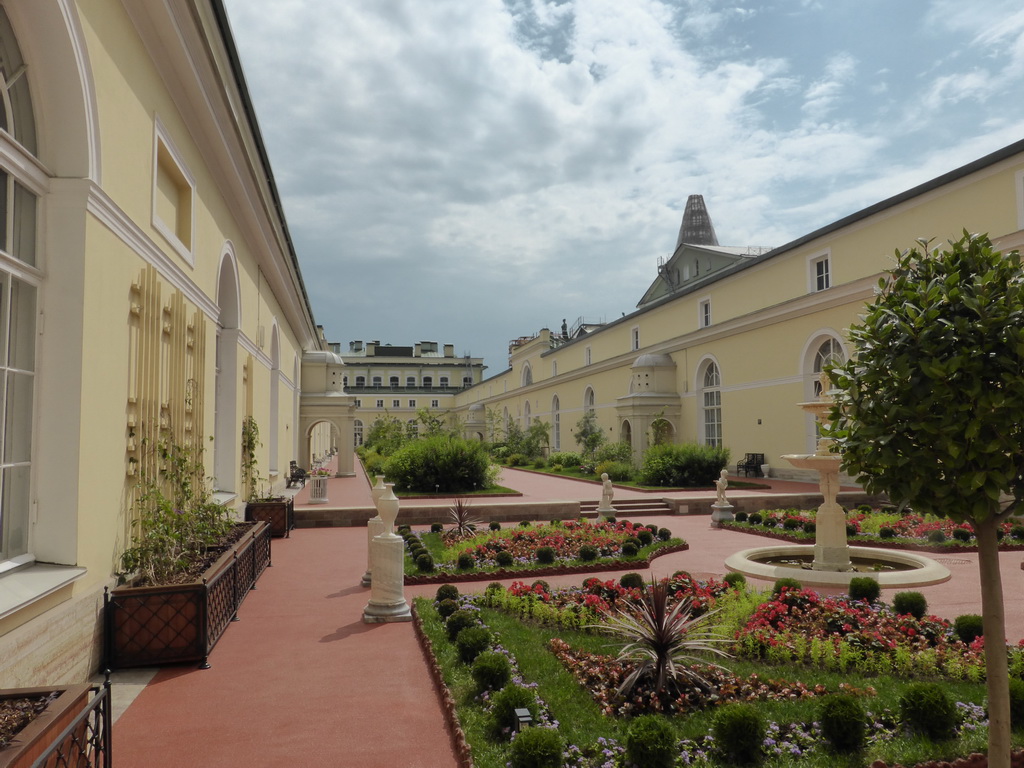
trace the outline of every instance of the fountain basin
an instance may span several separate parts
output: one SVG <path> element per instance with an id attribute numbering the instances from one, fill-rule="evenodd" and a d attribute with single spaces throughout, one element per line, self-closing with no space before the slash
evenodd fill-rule
<path id="1" fill-rule="evenodd" d="M 842 572 L 805 569 L 797 565 L 779 564 L 777 560 L 790 558 L 810 562 L 814 560 L 814 546 L 793 544 L 758 547 L 737 552 L 726 559 L 725 565 L 728 570 L 738 572 L 750 577 L 773 581 L 782 578 L 793 578 L 806 586 L 847 587 L 851 578 L 865 576 L 876 579 L 883 588 L 916 587 L 942 583 L 952 578 L 949 570 L 931 558 L 905 551 L 864 547 L 849 547 L 849 557 L 856 563 L 879 563 L 884 567 L 889 566 L 901 570 L 855 570 Z M 777 562 L 762 562 L 770 559 Z"/>

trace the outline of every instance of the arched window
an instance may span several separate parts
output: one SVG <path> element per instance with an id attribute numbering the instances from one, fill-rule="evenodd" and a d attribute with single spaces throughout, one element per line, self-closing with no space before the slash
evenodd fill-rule
<path id="1" fill-rule="evenodd" d="M 594 391 L 591 387 L 587 387 L 584 397 L 584 411 L 591 414 L 595 412 L 595 404 L 596 400 Z"/>
<path id="2" fill-rule="evenodd" d="M 365 387 L 366 377 L 362 375 L 355 376 L 355 387 Z"/>
<path id="3" fill-rule="evenodd" d="M 364 426 L 361 420 L 356 419 L 353 423 L 354 447 L 358 447 L 363 444 L 364 436 Z"/>
<path id="4" fill-rule="evenodd" d="M 400 380 L 398 376 L 390 376 L 389 379 L 389 386 L 394 387 L 398 387 Z"/>
<path id="5" fill-rule="evenodd" d="M 449 377 L 445 376 L 441 376 L 439 379 L 439 387 L 445 388 L 449 386 Z"/>
<path id="6" fill-rule="evenodd" d="M 382 376 L 372 376 L 372 385 L 375 387 L 380 387 L 382 384 Z"/>
<path id="7" fill-rule="evenodd" d="M 522 374 L 522 386 L 528 386 L 533 384 L 532 370 L 528 363 L 523 367 Z"/>
<path id="8" fill-rule="evenodd" d="M 721 377 L 718 367 L 714 361 L 709 361 L 704 369 L 701 382 L 702 428 L 701 436 L 703 444 L 718 447 L 722 447 L 722 422 L 721 399 Z"/>
<path id="9" fill-rule="evenodd" d="M 818 348 L 814 357 L 812 371 L 814 375 L 813 387 L 815 396 L 821 395 L 821 388 L 820 375 L 827 365 L 845 363 L 845 353 L 841 345 L 836 339 L 829 337 Z"/>
<path id="10" fill-rule="evenodd" d="M 523 424 L 524 428 L 528 429 L 531 423 L 531 407 L 529 401 L 524 403 L 524 413 Z"/>
<path id="11" fill-rule="evenodd" d="M 416 387 L 416 380 L 414 376 L 406 376 L 406 387 Z"/>
<path id="12" fill-rule="evenodd" d="M 433 385 L 433 380 L 431 376 L 423 376 L 422 381 L 422 386 L 425 388 L 431 388 Z"/>
<path id="13" fill-rule="evenodd" d="M 555 395 L 552 400 L 553 441 L 553 450 L 557 451 L 561 451 L 560 436 L 560 407 L 558 395 Z"/>

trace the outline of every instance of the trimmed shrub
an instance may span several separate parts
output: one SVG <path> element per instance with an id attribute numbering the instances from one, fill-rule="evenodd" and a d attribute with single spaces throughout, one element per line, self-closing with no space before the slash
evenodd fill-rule
<path id="1" fill-rule="evenodd" d="M 511 665 L 507 656 L 495 651 L 484 651 L 479 654 L 472 663 L 471 673 L 480 690 L 499 690 L 505 686 L 511 678 Z"/>
<path id="2" fill-rule="evenodd" d="M 729 572 L 723 577 L 723 581 L 736 589 L 740 589 L 746 586 L 747 581 L 743 573 L 736 572 Z"/>
<path id="3" fill-rule="evenodd" d="M 803 524 L 802 529 L 805 533 L 812 535 L 816 533 L 816 523 L 813 521 L 808 521 Z"/>
<path id="4" fill-rule="evenodd" d="M 434 595 L 434 600 L 459 600 L 459 588 L 452 584 L 442 584 Z"/>
<path id="5" fill-rule="evenodd" d="M 892 608 L 894 612 L 900 615 L 910 615 L 917 619 L 923 618 L 927 611 L 927 601 L 925 597 L 922 593 L 913 591 L 897 592 L 893 597 L 892 602 Z"/>
<path id="6" fill-rule="evenodd" d="M 647 524 L 645 527 L 650 531 L 655 534 L 658 532 L 658 526 L 655 524 Z"/>
<path id="7" fill-rule="evenodd" d="M 506 462 L 508 465 L 514 467 L 526 464 L 528 457 L 521 453 L 514 453 L 507 456 Z"/>
<path id="8" fill-rule="evenodd" d="M 557 730 L 546 728 L 539 728 L 529 727 L 519 733 L 511 744 L 509 765 L 513 768 L 562 768 L 564 749 L 562 740 Z"/>
<path id="9" fill-rule="evenodd" d="M 586 562 L 590 562 L 596 560 L 599 554 L 598 549 L 592 545 L 584 545 L 580 547 L 578 555 L 579 560 Z"/>
<path id="10" fill-rule="evenodd" d="M 802 584 L 797 580 L 795 578 L 785 577 L 776 580 L 773 587 L 773 596 L 779 596 L 784 588 L 790 588 L 796 590 L 802 589 Z"/>
<path id="11" fill-rule="evenodd" d="M 507 738 L 507 734 L 514 730 L 518 722 L 514 710 L 518 708 L 528 708 L 534 720 L 538 716 L 538 712 L 535 695 L 532 690 L 518 685 L 509 684 L 492 696 L 492 707 L 491 711 L 492 723 L 492 728 L 496 736 Z"/>
<path id="12" fill-rule="evenodd" d="M 540 588 L 544 591 L 550 593 L 551 590 L 548 582 L 542 579 L 536 579 L 531 585 L 531 589 L 535 589 Z"/>
<path id="13" fill-rule="evenodd" d="M 873 602 L 878 599 L 881 589 L 878 580 L 866 576 L 864 577 L 855 577 L 850 580 L 848 591 L 852 600 Z"/>
<path id="14" fill-rule="evenodd" d="M 953 627 L 954 634 L 965 643 L 969 644 L 979 637 L 983 635 L 983 621 L 981 616 L 976 614 L 964 614 L 959 616 L 954 620 Z"/>
<path id="15" fill-rule="evenodd" d="M 501 530 L 501 526 L 500 522 L 496 521 L 490 521 L 489 526 L 490 531 L 497 531 Z"/>
<path id="16" fill-rule="evenodd" d="M 689 487 L 712 486 L 722 470 L 729 464 L 730 451 L 726 448 L 693 443 L 673 444 L 667 443 L 652 446 L 645 452 L 641 468 L 638 473 L 638 480 L 644 485 L 662 487 Z"/>
<path id="17" fill-rule="evenodd" d="M 549 457 L 549 461 L 551 465 L 557 464 L 566 467 L 572 467 L 577 466 L 582 462 L 582 458 L 578 453 L 561 451 L 551 453 Z"/>
<path id="18" fill-rule="evenodd" d="M 461 660 L 468 664 L 472 663 L 478 655 L 489 648 L 491 643 L 491 633 L 484 626 L 470 626 L 463 629 L 457 634 L 455 642 Z"/>
<path id="19" fill-rule="evenodd" d="M 642 546 L 646 546 L 652 543 L 654 539 L 654 535 L 649 529 L 642 529 L 637 532 L 636 537 L 638 539 Z"/>
<path id="20" fill-rule="evenodd" d="M 410 441 L 393 453 L 385 463 L 384 473 L 392 480 L 398 489 L 422 492 L 458 493 L 488 487 L 490 480 L 489 473 L 490 459 L 482 443 L 475 440 L 470 441 L 447 435 L 437 435 Z"/>
<path id="21" fill-rule="evenodd" d="M 518 524 L 519 527 L 527 528 L 531 526 L 531 521 L 527 520 L 521 520 Z"/>
<path id="22" fill-rule="evenodd" d="M 667 541 L 672 538 L 672 532 L 670 529 L 662 527 L 657 532 L 657 536 L 659 540 L 663 541 Z"/>
<path id="23" fill-rule="evenodd" d="M 513 555 L 506 550 L 500 550 L 495 557 L 496 563 L 501 567 L 509 567 L 513 565 L 514 559 Z"/>
<path id="24" fill-rule="evenodd" d="M 748 519 L 748 513 L 742 510 L 735 513 L 734 518 L 736 522 L 746 522 Z"/>
<path id="25" fill-rule="evenodd" d="M 605 443 L 597 448 L 594 454 L 594 459 L 596 463 L 607 462 L 611 461 L 629 464 L 633 461 L 632 447 L 630 442 L 622 441 Z"/>
<path id="26" fill-rule="evenodd" d="M 556 554 L 554 548 L 549 546 L 541 546 L 543 547 L 538 547 L 535 554 L 537 562 L 543 564 L 553 564 L 556 559 Z"/>
<path id="27" fill-rule="evenodd" d="M 412 532 L 411 526 L 403 524 L 403 525 L 397 527 L 396 531 L 400 535 L 404 535 Z"/>
<path id="28" fill-rule="evenodd" d="M 459 554 L 457 560 L 457 568 L 464 571 L 471 570 L 475 567 L 475 560 L 472 554 L 466 552 Z"/>
<path id="29" fill-rule="evenodd" d="M 634 557 L 639 553 L 639 549 L 635 543 L 631 541 L 627 541 L 622 545 L 621 550 L 622 556 L 627 557 Z"/>
<path id="30" fill-rule="evenodd" d="M 619 583 L 623 588 L 630 589 L 634 588 L 639 589 L 643 589 L 645 585 L 644 577 L 639 573 L 633 572 L 629 572 L 620 577 Z"/>
<path id="31" fill-rule="evenodd" d="M 958 541 L 963 542 L 969 542 L 973 537 L 973 535 L 969 529 L 961 527 L 957 527 L 952 532 L 952 537 Z"/>
<path id="32" fill-rule="evenodd" d="M 716 750 L 727 762 L 739 765 L 746 765 L 755 763 L 761 758 L 763 741 L 765 737 L 766 726 L 760 711 L 753 705 L 743 702 L 722 705 L 713 719 L 712 732 L 716 746 Z"/>
<path id="33" fill-rule="evenodd" d="M 425 573 L 431 573 L 434 569 L 434 562 L 432 556 L 428 553 L 424 552 L 415 558 L 415 563 L 418 570 Z"/>
<path id="34" fill-rule="evenodd" d="M 446 619 L 449 617 L 459 609 L 459 605 L 456 599 L 447 598 L 439 601 L 436 606 L 438 614 L 442 620 Z"/>
<path id="35" fill-rule="evenodd" d="M 485 589 L 485 594 L 499 594 L 505 591 L 504 585 L 499 582 L 490 582 Z"/>
<path id="36" fill-rule="evenodd" d="M 750 514 L 747 519 L 747 522 L 751 525 L 759 525 L 764 521 L 764 516 L 759 513 L 755 512 Z"/>
<path id="37" fill-rule="evenodd" d="M 448 617 L 445 622 L 446 631 L 450 640 L 454 641 L 461 631 L 469 627 L 478 625 L 477 618 L 475 613 L 464 609 L 459 609 Z"/>
<path id="38" fill-rule="evenodd" d="M 930 531 L 927 535 L 927 540 L 931 543 L 943 543 L 946 541 L 946 537 L 943 531 L 937 529 Z"/>
<path id="39" fill-rule="evenodd" d="M 1010 714 L 1011 728 L 1015 730 L 1024 730 L 1024 680 L 1017 678 L 1011 678 L 1009 682 L 1010 702 Z"/>
<path id="40" fill-rule="evenodd" d="M 625 739 L 625 764 L 632 764 L 649 768 L 673 768 L 679 749 L 674 732 L 665 717 L 651 714 L 637 717 L 629 724 Z"/>
<path id="41" fill-rule="evenodd" d="M 783 521 L 783 528 L 788 531 L 794 531 L 802 526 L 802 522 L 796 518 L 790 517 L 786 517 Z"/>
<path id="42" fill-rule="evenodd" d="M 432 523 L 430 529 L 432 533 L 441 533 L 443 530 L 443 524 L 439 523 Z"/>
<path id="43" fill-rule="evenodd" d="M 1010 535 L 1012 539 L 1019 540 L 1024 540 L 1024 525 L 1013 525 L 1010 530 Z"/>
<path id="44" fill-rule="evenodd" d="M 846 523 L 846 532 L 848 537 L 855 536 L 859 534 L 859 530 L 857 526 L 853 523 Z"/>
<path id="45" fill-rule="evenodd" d="M 617 520 L 616 515 L 612 515 L 605 518 L 605 522 L 612 524 L 616 524 Z"/>
<path id="46" fill-rule="evenodd" d="M 921 682 L 908 686 L 899 700 L 899 713 L 901 722 L 910 730 L 923 735 L 934 741 L 940 741 L 952 738 L 961 718 L 955 704 L 943 686 L 937 683 Z"/>
<path id="47" fill-rule="evenodd" d="M 533 460 L 533 467 L 536 469 L 544 469 L 547 465 L 546 460 L 542 457 L 538 457 Z"/>
<path id="48" fill-rule="evenodd" d="M 818 707 L 818 719 L 824 737 L 836 752 L 853 752 L 863 747 L 867 726 L 867 715 L 863 704 L 857 697 L 847 694 L 833 694 L 822 698 Z"/>
<path id="49" fill-rule="evenodd" d="M 886 526 L 882 526 L 879 530 L 879 537 L 883 539 L 892 539 L 896 537 L 896 532 L 892 527 Z"/>
<path id="50" fill-rule="evenodd" d="M 634 471 L 631 464 L 619 461 L 604 461 L 595 466 L 595 474 L 600 477 L 601 473 L 607 473 L 611 481 L 618 482 L 631 481 Z"/>

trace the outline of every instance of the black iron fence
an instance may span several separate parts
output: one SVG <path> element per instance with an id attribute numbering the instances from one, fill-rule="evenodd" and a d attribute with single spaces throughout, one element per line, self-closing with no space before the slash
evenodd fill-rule
<path id="1" fill-rule="evenodd" d="M 88 704 L 34 763 L 31 768 L 112 768 L 111 745 L 111 701 L 109 678 L 102 686 L 95 686 L 90 689 L 93 694 Z"/>

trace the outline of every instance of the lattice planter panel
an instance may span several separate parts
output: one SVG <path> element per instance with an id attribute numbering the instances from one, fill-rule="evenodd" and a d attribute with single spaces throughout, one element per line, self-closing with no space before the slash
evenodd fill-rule
<path id="1" fill-rule="evenodd" d="M 292 497 L 282 497 L 273 500 L 253 502 L 247 502 L 244 518 L 248 521 L 265 521 L 270 525 L 272 537 L 290 537 L 290 531 L 294 526 L 294 503 Z"/>

